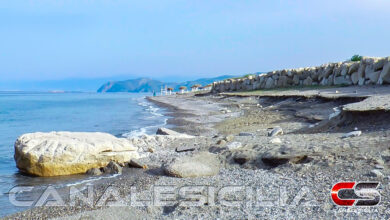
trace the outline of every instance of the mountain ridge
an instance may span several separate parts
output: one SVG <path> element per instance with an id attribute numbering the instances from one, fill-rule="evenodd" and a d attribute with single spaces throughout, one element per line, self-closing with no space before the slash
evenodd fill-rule
<path id="1" fill-rule="evenodd" d="M 200 84 L 203 86 L 207 85 L 216 81 L 224 80 L 225 79 L 235 77 L 231 75 L 223 75 L 218 77 L 208 78 L 202 78 L 195 80 L 191 80 L 179 83 L 175 82 L 164 82 L 159 80 L 155 80 L 148 77 L 144 77 L 133 79 L 118 81 L 111 81 L 107 82 L 100 87 L 97 92 L 101 93 L 112 92 L 132 92 L 136 93 L 141 92 L 151 92 L 156 91 L 154 92 L 160 91 L 162 85 L 163 86 L 172 87 L 176 92 L 180 86 L 185 86 L 188 88 L 196 84 Z"/>

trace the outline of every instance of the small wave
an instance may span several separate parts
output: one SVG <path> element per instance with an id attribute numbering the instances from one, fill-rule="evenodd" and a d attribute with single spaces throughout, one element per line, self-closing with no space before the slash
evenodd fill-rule
<path id="1" fill-rule="evenodd" d="M 131 131 L 131 132 L 126 133 L 122 134 L 122 136 L 127 138 L 140 137 L 140 136 L 148 134 L 152 130 L 156 128 L 162 127 L 166 125 L 168 119 L 165 118 L 162 124 L 160 124 L 149 126 L 143 127 L 139 129 Z"/>
<path id="2" fill-rule="evenodd" d="M 143 127 L 129 132 L 127 133 L 122 134 L 123 137 L 130 138 L 137 137 L 148 134 L 153 130 L 156 128 L 164 126 L 167 124 L 167 120 L 168 119 L 164 118 L 162 123 L 154 125 L 148 126 Z M 165 116 L 159 112 L 161 109 L 148 102 L 147 102 L 145 98 L 141 98 L 143 99 L 139 99 L 138 105 L 144 107 L 144 110 L 150 113 L 150 116 L 144 118 L 147 119 L 151 119 L 156 120 L 156 118 L 162 118 Z"/>
<path id="3" fill-rule="evenodd" d="M 95 177 L 79 181 L 71 183 L 66 184 L 64 185 L 68 187 L 73 186 L 83 184 L 89 183 L 95 181 L 102 179 L 104 179 L 113 178 L 118 176 L 121 174 L 113 174 L 115 175 L 105 176 Z"/>

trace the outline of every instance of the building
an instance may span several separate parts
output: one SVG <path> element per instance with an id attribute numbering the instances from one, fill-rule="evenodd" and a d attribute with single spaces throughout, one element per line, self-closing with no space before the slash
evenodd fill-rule
<path id="1" fill-rule="evenodd" d="M 187 91 L 187 87 L 185 86 L 180 86 L 179 90 L 181 94 L 188 92 Z"/>
<path id="2" fill-rule="evenodd" d="M 200 84 L 196 84 L 192 86 L 191 87 L 191 91 L 194 92 L 199 91 L 199 88 L 202 86 Z"/>

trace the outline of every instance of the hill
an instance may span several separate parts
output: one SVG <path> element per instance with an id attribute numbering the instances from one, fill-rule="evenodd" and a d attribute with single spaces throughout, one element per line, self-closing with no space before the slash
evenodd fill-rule
<path id="1" fill-rule="evenodd" d="M 169 83 L 151 79 L 149 78 L 140 78 L 128 80 L 120 81 L 111 81 L 106 83 L 100 87 L 97 91 L 101 93 L 108 92 L 136 92 L 134 93 L 143 92 L 147 92 L 160 91 L 161 86 L 165 86 L 172 87 L 176 92 L 180 86 L 185 86 L 189 88 L 193 85 L 198 84 L 205 85 L 215 82 L 213 81 L 218 81 L 234 77 L 230 75 L 224 75 L 219 77 L 209 78 L 203 78 L 191 81 L 188 81 L 180 83 L 173 82 Z"/>

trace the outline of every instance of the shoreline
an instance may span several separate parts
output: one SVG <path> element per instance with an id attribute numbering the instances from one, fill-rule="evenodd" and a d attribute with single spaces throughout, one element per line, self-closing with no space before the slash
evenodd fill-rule
<path id="1" fill-rule="evenodd" d="M 100 176 L 95 180 L 91 181 L 96 189 L 95 196 L 101 196 L 102 193 L 107 186 L 114 185 L 121 185 L 125 182 L 130 185 L 141 185 L 143 190 L 146 187 L 151 185 L 162 175 L 160 167 L 153 165 L 146 170 L 134 168 L 124 168 L 122 175 L 110 176 Z M 45 218 L 43 219 L 54 218 L 64 216 L 68 216 L 75 212 L 86 211 L 90 211 L 100 209 L 100 207 L 91 208 L 86 206 L 81 207 L 30 207 L 23 211 L 17 212 L 1 217 L 5 219 L 12 219 L 24 217 L 33 218 Z M 184 126 L 188 126 L 189 124 L 199 126 L 199 124 L 191 124 L 191 121 L 179 122 L 187 117 L 196 117 L 197 114 L 189 113 L 187 109 L 178 108 L 171 104 L 169 104 L 150 99 L 146 95 L 145 97 L 146 101 L 159 107 L 164 109 L 163 117 L 167 117 L 167 124 L 163 127 L 168 127 L 178 131 L 177 127 Z M 81 189 L 86 187 L 89 183 L 84 181 L 88 179 L 87 175 L 82 180 L 56 188 L 62 196 L 68 195 L 70 187 L 75 186 Z M 43 192 L 43 189 L 33 193 L 38 194 Z M 131 180 L 135 178 L 141 180 Z"/>
<path id="2" fill-rule="evenodd" d="M 342 99 L 301 98 L 294 95 L 274 98 L 260 96 L 244 97 L 213 95 L 200 97 L 175 95 L 151 98 L 153 102 L 162 107 L 170 108 L 166 115 L 175 118 L 168 123 L 177 131 L 196 136 L 192 139 L 181 139 L 171 140 L 155 150 L 144 162 L 151 166 L 149 170 L 127 168 L 124 174 L 101 183 L 96 183 L 97 190 L 96 195 L 101 195 L 104 189 L 109 185 L 118 187 L 121 196 L 131 195 L 130 186 L 143 186 L 137 192 L 141 195 L 150 195 L 150 188 L 154 186 L 173 186 L 177 188 L 189 186 L 198 186 L 213 187 L 219 190 L 230 185 L 241 186 L 243 190 L 259 190 L 264 193 L 265 199 L 274 205 L 270 206 L 258 205 L 252 197 L 248 197 L 255 205 L 247 206 L 245 201 L 242 206 L 227 207 L 217 203 L 214 207 L 206 204 L 194 207 L 180 207 L 180 200 L 172 205 L 164 206 L 153 205 L 137 207 L 130 203 L 122 207 L 96 207 L 92 208 L 78 207 L 36 208 L 24 213 L 31 217 L 53 218 L 63 216 L 58 219 L 76 219 L 87 217 L 100 219 L 129 217 L 153 219 L 158 218 L 192 218 L 198 213 L 207 213 L 206 219 L 249 217 L 255 218 L 272 217 L 288 218 L 288 213 L 294 213 L 296 218 L 307 218 L 314 215 L 320 218 L 349 217 L 357 217 L 357 212 L 346 212 L 331 201 L 329 191 L 334 184 L 341 181 L 377 181 L 386 186 L 389 182 L 390 173 L 386 158 L 380 155 L 390 155 L 387 136 L 390 136 L 389 113 L 369 112 L 377 115 L 370 117 L 362 115 L 347 115 L 343 113 L 329 120 L 329 115 L 334 113 L 334 108 L 344 105 L 364 105 L 365 101 L 350 103 Z M 207 177 L 185 178 L 168 177 L 162 170 L 163 165 L 175 159 L 196 154 L 204 151 L 214 153 L 223 163 L 218 175 Z M 383 218 L 389 205 L 389 187 L 381 187 L 380 192 L 382 199 L 380 205 L 370 208 L 371 212 L 361 212 L 360 216 Z M 362 135 L 345 139 L 340 137 L 346 132 L 352 131 L 356 127 L 362 130 Z M 285 134 L 274 137 L 268 137 L 269 128 L 282 127 Z M 279 205 L 280 198 L 274 195 L 282 189 L 287 190 L 286 205 Z M 185 152 L 174 152 L 179 146 L 193 147 L 195 151 Z M 294 195 L 302 195 L 304 199 L 295 203 Z M 18 213 L 13 217 L 20 217 L 24 214 Z M 229 149 L 232 145 L 237 147 Z"/>

